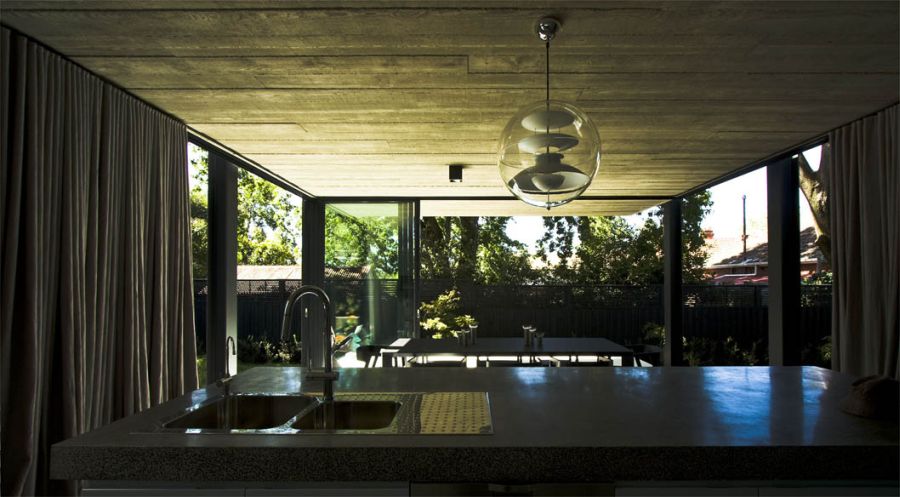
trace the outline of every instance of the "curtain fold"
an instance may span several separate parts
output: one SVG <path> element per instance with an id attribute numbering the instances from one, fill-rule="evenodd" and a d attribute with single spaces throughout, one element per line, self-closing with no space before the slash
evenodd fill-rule
<path id="1" fill-rule="evenodd" d="M 834 282 L 832 342 L 833 346 L 832 363 L 833 369 L 861 376 L 875 374 L 900 377 L 900 226 L 900 155 L 898 151 L 898 104 L 835 130 L 829 134 L 830 158 L 825 171 L 830 205 Z"/>
<path id="2" fill-rule="evenodd" d="M 73 484 L 48 480 L 49 445 L 188 392 L 197 386 L 191 271 L 191 248 L 185 126 L 20 35 L 2 27 L 2 62 L 0 167 L 0 305 L 0 403 L 3 495 L 74 493 Z"/>

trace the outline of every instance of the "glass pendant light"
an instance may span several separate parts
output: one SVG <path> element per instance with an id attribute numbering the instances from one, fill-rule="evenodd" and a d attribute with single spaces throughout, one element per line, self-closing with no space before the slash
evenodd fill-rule
<path id="1" fill-rule="evenodd" d="M 559 29 L 559 22 L 551 18 L 543 18 L 538 22 L 536 30 L 538 35 L 546 43 L 546 100 L 531 103 L 520 110 L 510 119 L 501 135 L 498 156 L 498 163 L 502 180 L 509 190 L 517 197 L 528 204 L 549 209 L 570 202 L 579 196 L 587 189 L 599 168 L 600 160 L 600 139 L 598 131 L 587 114 L 573 104 L 550 99 L 550 84 L 549 57 L 550 43 Z"/>

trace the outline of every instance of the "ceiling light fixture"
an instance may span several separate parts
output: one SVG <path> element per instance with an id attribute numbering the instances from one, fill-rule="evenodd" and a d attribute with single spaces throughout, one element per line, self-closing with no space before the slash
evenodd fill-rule
<path id="1" fill-rule="evenodd" d="M 449 167 L 449 181 L 452 183 L 462 183 L 463 166 L 458 164 L 450 164 Z"/>
<path id="2" fill-rule="evenodd" d="M 545 100 L 532 103 L 524 107 L 512 117 L 501 134 L 498 155 L 498 164 L 502 181 L 514 195 L 528 204 L 549 209 L 572 201 L 586 190 L 599 169 L 600 159 L 600 138 L 599 133 L 588 115 L 573 104 L 550 99 L 550 43 L 559 30 L 560 22 L 552 18 L 543 18 L 536 24 L 536 32 L 539 38 L 545 42 L 546 54 L 546 95 Z"/>

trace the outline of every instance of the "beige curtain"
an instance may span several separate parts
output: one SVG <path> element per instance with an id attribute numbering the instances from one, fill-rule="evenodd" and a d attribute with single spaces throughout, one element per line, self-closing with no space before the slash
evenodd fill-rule
<path id="1" fill-rule="evenodd" d="M 896 378 L 900 377 L 898 358 L 900 354 L 900 155 L 898 151 L 898 105 L 894 106 L 835 130 L 829 135 L 830 163 L 826 164 L 826 181 L 830 203 L 834 281 L 833 316 L 833 369 L 857 375 L 883 374 Z"/>
<path id="2" fill-rule="evenodd" d="M 0 304 L 0 370 L 2 495 L 72 493 L 73 485 L 47 479 L 49 445 L 177 396 L 197 386 L 191 285 L 189 207 L 185 126 L 12 31 L 2 27 L 2 110 L 0 192 Z"/>

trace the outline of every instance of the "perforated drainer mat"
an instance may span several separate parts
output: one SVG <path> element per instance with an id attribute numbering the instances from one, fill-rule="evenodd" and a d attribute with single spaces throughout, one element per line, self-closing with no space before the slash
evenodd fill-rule
<path id="1" fill-rule="evenodd" d="M 487 396 L 484 392 L 437 392 L 422 394 L 419 419 L 420 423 L 420 434 L 487 434 L 492 432 L 491 418 Z"/>
<path id="2" fill-rule="evenodd" d="M 488 394 L 484 392 L 420 392 L 414 393 L 376 392 L 366 393 L 354 392 L 335 394 L 336 400 L 374 401 L 381 400 L 393 400 L 401 403 L 401 407 L 394 421 L 385 429 L 369 431 L 373 433 L 451 435 L 481 435 L 493 433 Z"/>

